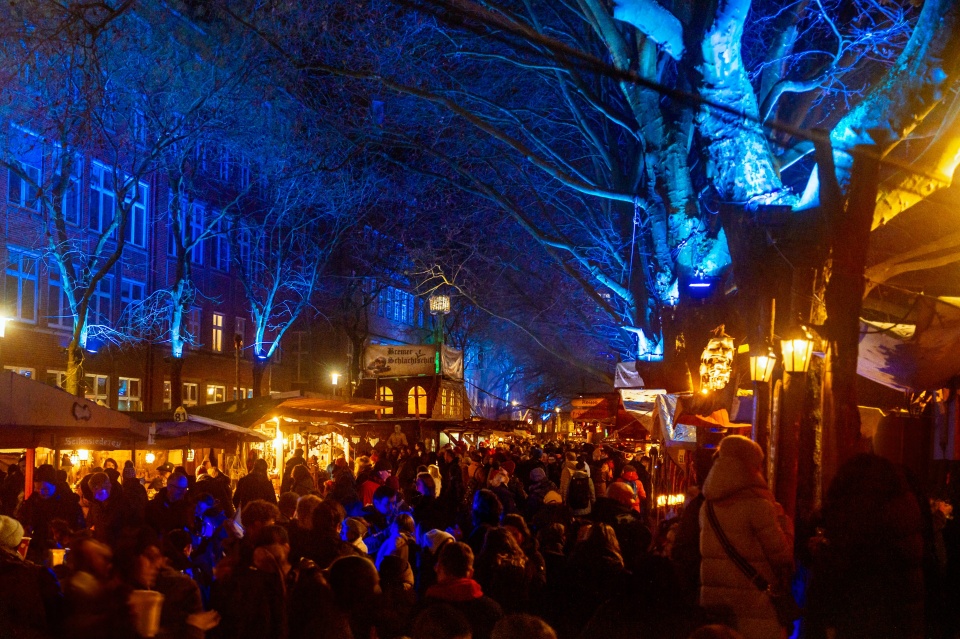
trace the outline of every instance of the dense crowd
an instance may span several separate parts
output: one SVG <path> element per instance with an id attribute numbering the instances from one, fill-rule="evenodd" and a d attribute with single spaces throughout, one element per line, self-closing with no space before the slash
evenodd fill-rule
<path id="1" fill-rule="evenodd" d="M 341 457 L 324 469 L 298 449 L 279 469 L 279 498 L 265 460 L 253 458 L 235 487 L 213 459 L 205 459 L 195 475 L 163 463 L 146 482 L 128 461 L 120 468 L 111 458 L 70 484 L 68 473 L 43 464 L 34 471 L 35 492 L 23 501 L 25 459 L 10 467 L 0 487 L 0 637 L 155 637 L 247 639 L 286 638 L 471 638 L 782 637 L 788 627 L 770 595 L 806 583 L 805 637 L 951 637 L 950 598 L 956 589 L 953 521 L 933 522 L 918 505 L 925 502 L 893 464 L 865 454 L 841 470 L 812 529 L 795 545 L 793 526 L 773 499 L 761 473 L 763 456 L 758 446 L 744 437 L 727 437 L 702 485 L 672 518 L 656 517 L 650 497 L 653 459 L 598 446 L 510 445 L 473 449 L 450 445 L 436 453 L 392 439 L 373 445 L 363 438 L 350 461 Z M 732 545 L 761 576 L 759 582 L 738 566 L 724 544 Z M 145 592 L 162 594 L 161 604 L 150 604 Z M 149 610 L 159 610 L 157 623 L 148 622 Z"/>

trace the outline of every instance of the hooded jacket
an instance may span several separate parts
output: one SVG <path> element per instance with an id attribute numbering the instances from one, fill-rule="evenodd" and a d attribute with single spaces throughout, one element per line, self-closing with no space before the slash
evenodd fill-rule
<path id="1" fill-rule="evenodd" d="M 708 503 L 712 503 L 720 526 L 733 547 L 757 569 L 770 584 L 784 585 L 793 569 L 792 526 L 775 500 L 760 472 L 763 454 L 758 445 L 745 437 L 731 436 L 721 441 L 720 454 L 704 483 L 703 494 Z M 700 513 L 701 584 L 700 603 L 704 608 L 722 609 L 733 614 L 737 630 L 747 639 L 769 639 L 784 636 L 768 595 L 757 588 L 727 555 L 709 521 L 705 504 Z"/>

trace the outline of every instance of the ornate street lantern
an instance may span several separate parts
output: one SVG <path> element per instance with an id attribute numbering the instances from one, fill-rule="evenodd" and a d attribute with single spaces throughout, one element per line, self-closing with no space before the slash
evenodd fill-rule
<path id="1" fill-rule="evenodd" d="M 770 382 L 777 360 L 775 352 L 770 347 L 766 346 L 752 350 L 750 356 L 750 376 L 752 381 L 757 382 Z"/>
<path id="2" fill-rule="evenodd" d="M 450 296 L 439 294 L 441 295 L 433 295 L 429 297 L 429 310 L 432 315 L 447 315 L 450 311 Z"/>
<path id="3" fill-rule="evenodd" d="M 791 330 L 781 341 L 781 347 L 783 358 L 784 370 L 789 373 L 806 373 L 809 368 L 814 346 L 814 337 L 805 325 Z"/>

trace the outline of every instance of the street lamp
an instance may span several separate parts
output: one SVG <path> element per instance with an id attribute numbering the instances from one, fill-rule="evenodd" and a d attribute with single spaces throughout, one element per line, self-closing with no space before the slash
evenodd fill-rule
<path id="1" fill-rule="evenodd" d="M 432 315 L 447 315 L 450 311 L 450 296 L 439 294 L 430 296 L 429 301 L 429 310 Z"/>
<path id="2" fill-rule="evenodd" d="M 757 382 L 770 382 L 776 363 L 776 355 L 772 348 L 766 346 L 752 350 L 750 356 L 750 376 L 752 381 Z"/>
<path id="3" fill-rule="evenodd" d="M 340 374 L 335 372 L 331 374 L 331 380 L 333 388 L 333 394 L 337 396 L 338 384 Z"/>
<path id="4" fill-rule="evenodd" d="M 804 373 L 808 371 L 813 352 L 814 338 L 806 326 L 791 329 L 781 341 L 781 347 L 783 358 L 784 370 L 789 373 Z"/>

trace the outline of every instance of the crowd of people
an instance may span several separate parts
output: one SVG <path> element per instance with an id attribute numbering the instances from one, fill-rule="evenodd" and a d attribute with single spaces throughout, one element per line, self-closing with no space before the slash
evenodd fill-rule
<path id="1" fill-rule="evenodd" d="M 0 637 L 128 637 L 256 639 L 349 638 L 474 639 L 784 637 L 792 628 L 774 599 L 805 583 L 803 633 L 806 637 L 954 637 L 950 598 L 956 591 L 955 529 L 947 511 L 939 524 L 918 506 L 925 502 L 900 469 L 876 456 L 862 455 L 843 468 L 825 497 L 823 511 L 797 542 L 792 524 L 772 497 L 762 474 L 763 453 L 751 439 L 735 436 L 724 439 L 701 488 L 692 487 L 686 506 L 671 520 L 653 516 L 651 473 L 657 460 L 600 446 L 515 444 L 475 448 L 450 445 L 436 452 L 398 438 L 356 445 L 352 461 L 341 457 L 324 470 L 298 450 L 282 466 L 278 491 L 263 459 L 249 459 L 247 474 L 234 483 L 209 458 L 193 473 L 164 464 L 145 482 L 128 461 L 121 467 L 110 458 L 71 486 L 66 473 L 44 464 L 34 470 L 34 493 L 23 501 L 25 459 L 10 467 L 0 487 Z M 162 594 L 158 617 L 148 624 L 144 592 Z"/>

